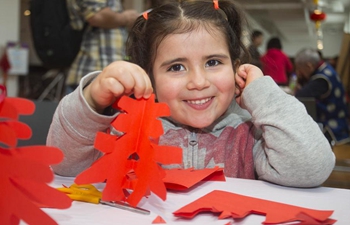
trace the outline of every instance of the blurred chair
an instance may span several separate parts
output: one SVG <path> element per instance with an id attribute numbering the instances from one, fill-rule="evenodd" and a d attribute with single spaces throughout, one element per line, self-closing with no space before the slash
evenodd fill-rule
<path id="1" fill-rule="evenodd" d="M 39 97 L 38 96 L 38 100 L 42 101 L 43 100 L 49 100 L 59 102 L 63 96 L 65 88 L 66 72 L 66 70 L 58 69 L 52 69 L 48 71 L 47 72 L 47 73 L 43 75 L 43 79 L 52 79 L 52 80 L 43 91 Z"/>
<path id="2" fill-rule="evenodd" d="M 25 116 L 20 116 L 19 120 L 24 123 L 31 127 L 32 131 L 32 137 L 28 140 L 18 140 L 18 142 L 17 146 L 40 145 L 46 145 L 46 139 L 50 125 L 52 121 L 52 118 L 58 104 L 57 102 L 53 101 L 44 101 L 32 100 L 35 104 L 36 108 L 34 114 Z"/>
<path id="3" fill-rule="evenodd" d="M 315 98 L 307 97 L 298 97 L 297 99 L 302 103 L 303 103 L 309 115 L 316 121 L 317 115 L 316 106 L 316 102 Z"/>

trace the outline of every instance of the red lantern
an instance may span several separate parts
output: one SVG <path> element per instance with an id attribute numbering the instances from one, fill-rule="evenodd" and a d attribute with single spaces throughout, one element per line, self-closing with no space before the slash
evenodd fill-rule
<path id="1" fill-rule="evenodd" d="M 326 14 L 323 12 L 319 10 L 314 10 L 312 14 L 310 15 L 310 19 L 313 21 L 322 21 L 326 18 Z"/>
<path id="2" fill-rule="evenodd" d="M 317 9 L 313 11 L 310 15 L 310 19 L 315 22 L 316 28 L 317 29 L 319 29 L 321 25 L 321 21 L 325 20 L 326 16 L 326 14 L 320 10 Z"/>

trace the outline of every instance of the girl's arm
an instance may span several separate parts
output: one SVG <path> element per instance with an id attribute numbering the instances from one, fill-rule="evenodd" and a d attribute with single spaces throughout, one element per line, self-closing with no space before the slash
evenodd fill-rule
<path id="1" fill-rule="evenodd" d="M 274 82 L 270 77 L 267 76 L 256 79 L 244 88 L 241 98 L 241 105 L 251 113 L 254 125 L 258 128 L 257 141 L 254 147 L 254 157 L 255 169 L 259 179 L 260 179 L 286 186 L 307 187 L 317 186 L 323 183 L 331 173 L 335 163 L 335 158 L 330 145 L 316 122 L 309 116 L 303 104 L 299 102 L 296 98 L 283 92 Z"/>
<path id="2" fill-rule="evenodd" d="M 122 61 L 117 61 L 112 63 L 101 72 L 95 72 L 88 75 L 82 79 L 78 88 L 72 93 L 63 98 L 57 108 L 50 127 L 47 139 L 47 145 L 59 147 L 65 155 L 63 161 L 58 165 L 53 165 L 52 167 L 55 173 L 66 176 L 75 176 L 87 168 L 97 159 L 101 156 L 100 152 L 94 149 L 94 143 L 97 131 L 106 131 L 112 121 L 116 116 L 116 114 L 112 116 L 104 115 L 105 110 L 121 96 L 133 94 L 137 98 L 149 98 L 153 90 L 150 80 L 144 70 L 140 67 L 134 64 Z"/>
<path id="3" fill-rule="evenodd" d="M 96 134 L 99 131 L 106 131 L 115 116 L 105 116 L 94 111 L 87 103 L 83 96 L 83 92 L 82 88 L 91 80 L 95 78 L 100 72 L 94 72 L 84 77 L 80 83 L 79 87 L 73 92 L 62 99 L 59 104 L 54 115 L 49 131 L 47 139 L 47 145 L 57 147 L 63 151 L 64 155 L 63 161 L 57 165 L 51 165 L 55 173 L 64 176 L 75 176 L 87 168 L 97 159 L 101 156 L 101 152 L 95 150 L 93 146 Z"/>

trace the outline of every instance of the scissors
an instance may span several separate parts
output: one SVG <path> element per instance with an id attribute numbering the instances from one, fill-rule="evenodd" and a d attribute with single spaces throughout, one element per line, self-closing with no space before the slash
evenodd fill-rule
<path id="1" fill-rule="evenodd" d="M 102 196 L 102 193 L 94 186 L 90 184 L 81 185 L 73 184 L 72 185 L 68 187 L 64 185 L 61 188 L 57 188 L 57 190 L 67 194 L 67 196 L 73 200 L 87 202 L 97 204 L 101 203 L 102 204 L 122 209 L 127 210 L 138 213 L 148 215 L 151 213 L 147 210 L 142 208 L 132 206 L 127 203 L 119 201 L 107 201 L 101 200 Z"/>

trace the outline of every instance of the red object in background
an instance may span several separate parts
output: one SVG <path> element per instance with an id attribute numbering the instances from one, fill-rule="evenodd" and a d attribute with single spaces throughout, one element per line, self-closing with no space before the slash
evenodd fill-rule
<path id="1" fill-rule="evenodd" d="M 5 52 L 2 56 L 0 62 L 0 67 L 4 72 L 5 73 L 9 72 L 8 71 L 11 67 L 10 63 L 7 56 L 6 51 Z"/>
<path id="2" fill-rule="evenodd" d="M 3 85 L 6 87 L 8 75 L 8 71 L 11 67 L 6 51 L 5 51 L 0 60 L 0 67 L 3 71 Z"/>
<path id="3" fill-rule="evenodd" d="M 327 15 L 323 12 L 319 10 L 317 10 L 313 11 L 310 15 L 310 19 L 313 21 L 321 21 L 325 20 L 326 16 Z"/>

